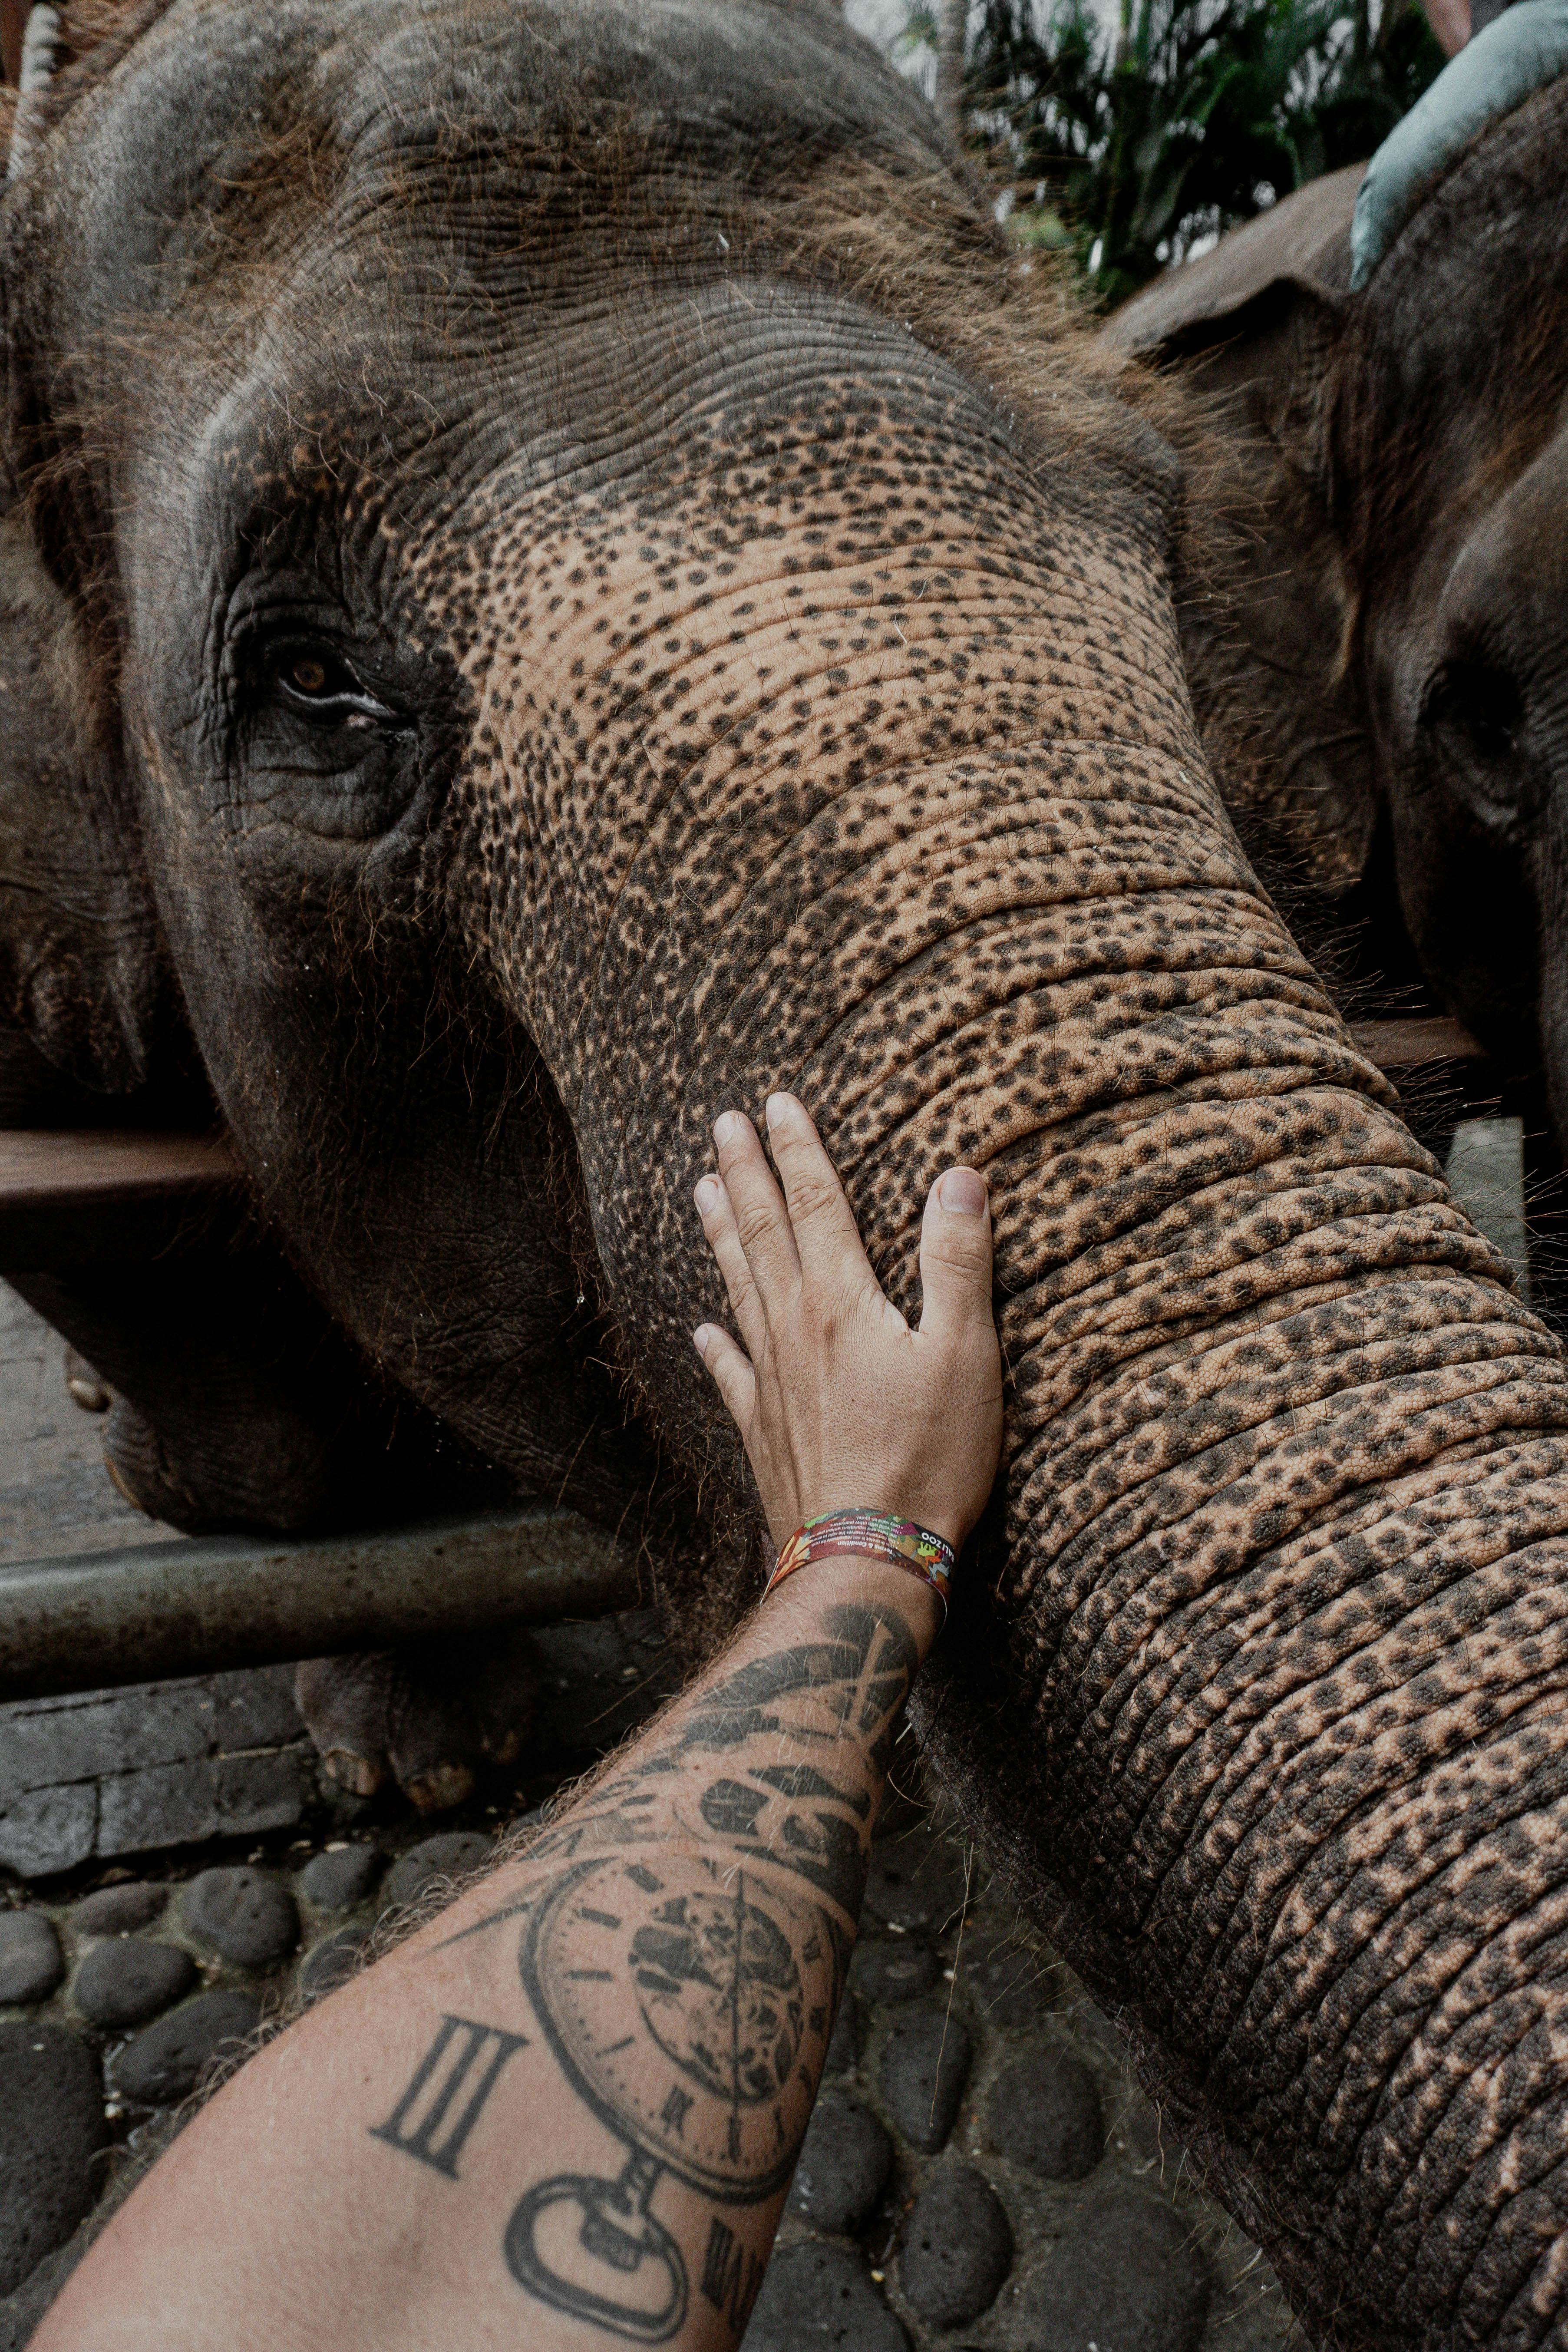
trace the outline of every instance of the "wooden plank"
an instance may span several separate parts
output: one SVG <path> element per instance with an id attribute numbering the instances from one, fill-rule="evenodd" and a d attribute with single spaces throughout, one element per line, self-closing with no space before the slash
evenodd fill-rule
<path id="1" fill-rule="evenodd" d="M 0 63 L 3 67 L 5 81 L 14 89 L 19 81 L 25 28 L 32 0 L 0 0 Z"/>
<path id="2" fill-rule="evenodd" d="M 0 1270 L 47 1269 L 110 1251 L 162 1246 L 183 1226 L 238 1196 L 244 1174 L 229 1143 L 220 1137 L 109 1130 L 0 1130 Z"/>
<path id="3" fill-rule="evenodd" d="M 1391 1076 L 1408 1069 L 1438 1062 L 1470 1062 L 1487 1059 L 1485 1050 L 1457 1019 L 1444 1016 L 1426 1019 L 1394 1019 L 1351 1025 L 1350 1034 L 1357 1048 L 1380 1069 Z"/>
<path id="4" fill-rule="evenodd" d="M 226 1139 L 182 1134 L 108 1130 L 22 1131 L 0 1132 L 0 1214 L 44 1204 L 90 1210 L 112 1200 L 128 1202 L 231 1185 L 241 1180 L 240 1165 Z"/>

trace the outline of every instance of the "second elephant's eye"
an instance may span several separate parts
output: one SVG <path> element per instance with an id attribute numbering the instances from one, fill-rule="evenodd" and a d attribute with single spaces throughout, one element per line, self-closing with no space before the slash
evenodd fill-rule
<path id="1" fill-rule="evenodd" d="M 1483 658 L 1448 660 L 1434 676 L 1422 702 L 1421 725 L 1452 785 L 1486 823 L 1508 830 L 1531 817 L 1535 782 L 1527 749 L 1527 712 L 1518 683 L 1507 669 Z"/>
<path id="2" fill-rule="evenodd" d="M 1423 715 L 1426 725 L 1489 763 L 1502 763 L 1515 757 L 1522 718 L 1521 701 L 1516 682 L 1506 672 L 1481 661 L 1453 661 L 1445 666 L 1429 688 Z"/>
<path id="3" fill-rule="evenodd" d="M 274 682 L 287 703 L 332 726 L 364 729 L 395 722 L 395 712 L 369 689 L 343 656 L 326 645 L 297 643 L 275 648 L 271 665 Z"/>

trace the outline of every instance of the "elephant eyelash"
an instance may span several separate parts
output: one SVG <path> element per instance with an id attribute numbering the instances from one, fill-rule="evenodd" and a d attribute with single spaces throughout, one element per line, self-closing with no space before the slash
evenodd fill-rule
<path id="1" fill-rule="evenodd" d="M 363 731 L 400 725 L 400 715 L 369 689 L 342 656 L 318 642 L 297 640 L 270 647 L 264 665 L 268 683 L 288 706 L 313 721 Z"/>
<path id="2" fill-rule="evenodd" d="M 1529 751 L 1525 699 L 1510 670 L 1480 656 L 1450 659 L 1434 676 L 1423 698 L 1419 720 L 1436 761 L 1434 772 L 1487 830 L 1517 845 L 1523 844 L 1540 811 L 1544 782 Z"/>

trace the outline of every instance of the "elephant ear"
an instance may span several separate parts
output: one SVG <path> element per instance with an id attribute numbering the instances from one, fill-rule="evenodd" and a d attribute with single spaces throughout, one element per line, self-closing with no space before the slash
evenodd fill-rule
<path id="1" fill-rule="evenodd" d="M 1354 166 L 1314 182 L 1224 239 L 1206 256 L 1171 271 L 1116 312 L 1101 331 L 1111 347 L 1183 373 L 1193 394 L 1184 428 L 1190 504 L 1183 553 L 1182 616 L 1188 671 L 1197 711 L 1228 803 L 1252 850 L 1307 887 L 1339 894 L 1359 880 L 1370 852 L 1375 820 L 1374 765 L 1359 680 L 1349 661 L 1356 604 L 1334 522 L 1328 462 L 1327 404 L 1349 295 L 1351 220 L 1364 166 Z"/>
<path id="2" fill-rule="evenodd" d="M 0 1089 L 9 1118 L 60 1117 L 61 1086 L 122 1095 L 146 1080 L 162 987 L 156 928 L 135 845 L 121 816 L 117 753 L 81 622 L 43 562 L 20 506 L 0 519 Z"/>
<path id="3" fill-rule="evenodd" d="M 92 649 L 80 616 L 46 560 L 25 499 L 16 494 L 20 350 L 27 336 L 9 316 L 9 446 L 0 456 L 0 1124 L 68 1124 L 106 1115 L 101 1097 L 139 1091 L 149 1076 L 160 1006 L 171 1003 L 152 901 L 123 793 L 122 763 L 110 667 Z M 0 91 L 0 157 L 8 157 L 13 184 L 29 180 L 40 142 L 164 11 L 170 0 L 66 0 L 55 10 L 0 0 L 0 46 L 8 81 Z M 177 1020 L 173 1020 L 160 1076 L 186 1091 L 191 1055 Z M 6 271 L 16 268 L 17 238 L 10 237 Z"/>
<path id="4" fill-rule="evenodd" d="M 1313 181 L 1247 224 L 1225 236 L 1205 256 L 1172 268 L 1111 314 L 1102 333 L 1112 347 L 1169 362 L 1211 350 L 1255 329 L 1255 314 L 1267 315 L 1289 307 L 1293 295 L 1334 302 L 1350 289 L 1352 215 L 1367 166 L 1356 164 Z"/>

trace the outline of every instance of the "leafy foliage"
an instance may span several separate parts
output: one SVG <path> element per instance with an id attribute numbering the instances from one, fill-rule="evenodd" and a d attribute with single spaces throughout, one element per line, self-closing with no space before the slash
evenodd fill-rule
<path id="1" fill-rule="evenodd" d="M 1012 215 L 1014 232 L 1027 241 L 1071 247 L 1095 302 L 1110 307 L 1202 239 L 1252 215 L 1311 178 L 1368 156 L 1439 70 L 1444 59 L 1417 6 L 1392 0 L 1374 24 L 1371 0 L 1122 0 L 1120 26 L 1104 25 L 1086 0 L 980 0 L 970 10 L 963 63 L 967 127 L 1004 180 L 1025 198 Z M 934 5 L 910 7 L 908 40 L 936 47 L 942 29 Z"/>

